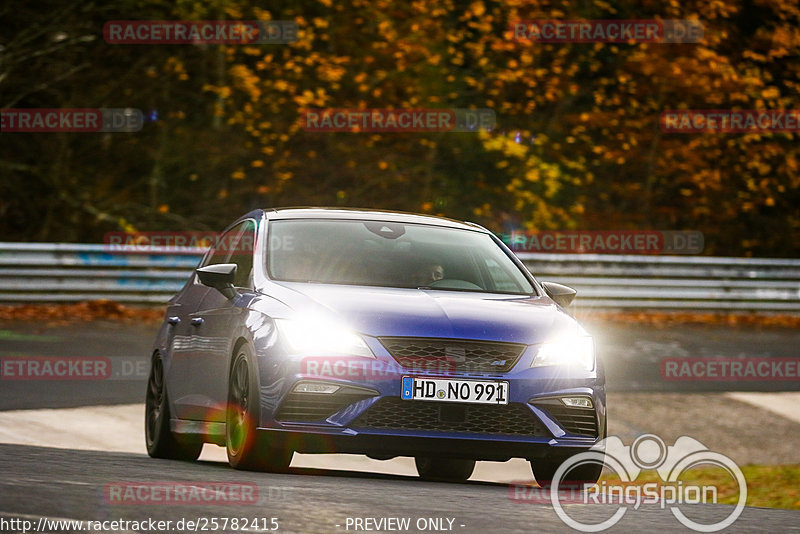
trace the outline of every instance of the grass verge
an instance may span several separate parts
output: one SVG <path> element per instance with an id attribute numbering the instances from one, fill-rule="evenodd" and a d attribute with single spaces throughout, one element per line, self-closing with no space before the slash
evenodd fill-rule
<path id="1" fill-rule="evenodd" d="M 746 504 L 750 506 L 783 509 L 800 510 L 800 465 L 747 465 L 741 467 L 747 483 L 747 499 Z M 717 488 L 718 502 L 724 504 L 736 504 L 738 497 L 738 485 L 722 468 L 706 467 L 699 467 L 685 471 L 680 478 L 685 484 L 712 485 Z M 640 485 L 646 482 L 656 482 L 660 487 L 662 482 L 657 473 L 652 470 L 640 474 L 634 482 L 623 483 L 615 474 L 604 474 L 599 483 L 629 485 Z"/>

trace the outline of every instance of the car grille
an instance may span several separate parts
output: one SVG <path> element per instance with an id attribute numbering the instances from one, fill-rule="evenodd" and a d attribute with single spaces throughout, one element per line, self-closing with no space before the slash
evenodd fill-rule
<path id="1" fill-rule="evenodd" d="M 534 403 L 539 407 L 547 411 L 552 418 L 567 432 L 571 434 L 594 437 L 598 437 L 598 427 L 596 414 L 594 408 L 578 408 L 565 406 L 560 404 L 540 403 Z"/>
<path id="2" fill-rule="evenodd" d="M 514 403 L 506 405 L 487 405 L 416 401 L 405 401 L 395 397 L 387 397 L 380 400 L 352 423 L 353 428 L 454 432 L 535 436 L 552 436 L 532 411 L 522 404 Z"/>
<path id="3" fill-rule="evenodd" d="M 502 373 L 508 371 L 518 362 L 527 345 L 516 343 L 456 340 L 435 338 L 380 337 L 380 341 L 393 358 L 403 367 L 412 370 L 469 373 Z"/>
<path id="4" fill-rule="evenodd" d="M 378 394 L 377 392 L 348 387 L 341 389 L 333 394 L 306 393 L 292 392 L 287 395 L 276 416 L 277 420 L 286 422 L 295 421 L 300 422 L 323 421 L 350 405 Z"/>

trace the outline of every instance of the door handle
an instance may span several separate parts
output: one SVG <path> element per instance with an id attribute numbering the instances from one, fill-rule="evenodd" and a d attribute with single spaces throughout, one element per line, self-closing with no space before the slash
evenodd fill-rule
<path id="1" fill-rule="evenodd" d="M 193 326 L 199 326 L 203 324 L 205 319 L 198 317 L 196 318 L 191 319 L 190 324 Z"/>
<path id="2" fill-rule="evenodd" d="M 167 322 L 172 325 L 176 325 L 180 322 L 180 318 L 177 316 L 170 316 L 172 317 L 168 317 Z"/>

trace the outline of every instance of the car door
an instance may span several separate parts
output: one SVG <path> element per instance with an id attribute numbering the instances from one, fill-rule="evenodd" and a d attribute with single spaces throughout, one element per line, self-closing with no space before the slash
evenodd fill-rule
<path id="1" fill-rule="evenodd" d="M 168 381 L 176 418 L 191 420 L 217 420 L 208 416 L 214 410 L 209 389 L 214 381 L 209 379 L 213 370 L 205 366 L 214 361 L 208 354 L 210 343 L 214 342 L 205 335 L 202 328 L 204 321 L 202 311 L 209 295 L 216 294 L 224 299 L 218 291 L 202 285 L 195 273 L 192 280 L 182 296 L 178 314 L 171 318 L 177 322 L 174 326 L 176 334 L 173 339 L 171 364 L 168 370 Z M 242 224 L 238 224 L 220 236 L 200 264 L 199 267 L 229 262 L 232 251 L 229 245 L 242 230 Z"/>
<path id="2" fill-rule="evenodd" d="M 256 221 L 248 219 L 239 224 L 226 235 L 221 246 L 228 248 L 231 252 L 222 263 L 233 263 L 238 265 L 234 285 L 241 296 L 230 300 L 216 290 L 209 290 L 191 320 L 194 327 L 193 333 L 194 363 L 204 371 L 197 375 L 192 385 L 197 389 L 193 394 L 203 409 L 203 420 L 224 422 L 225 408 L 227 401 L 227 379 L 236 336 L 242 329 L 246 311 L 242 306 L 253 292 L 252 272 L 253 268 L 253 253 L 256 231 Z"/>
<path id="3" fill-rule="evenodd" d="M 184 359 L 188 357 L 192 349 L 191 342 L 192 329 L 190 323 L 192 314 L 197 311 L 210 288 L 200 284 L 194 272 L 192 277 L 181 291 L 175 300 L 168 306 L 166 315 L 170 330 L 169 334 L 167 351 L 170 355 L 169 364 L 166 369 L 167 375 L 171 379 L 167 382 L 169 386 L 168 393 L 171 400 L 180 399 L 185 388 L 181 380 L 172 380 L 183 376 L 183 373 L 178 372 Z M 206 261 L 211 257 L 213 251 L 209 251 L 201 261 L 198 267 L 204 266 Z"/>

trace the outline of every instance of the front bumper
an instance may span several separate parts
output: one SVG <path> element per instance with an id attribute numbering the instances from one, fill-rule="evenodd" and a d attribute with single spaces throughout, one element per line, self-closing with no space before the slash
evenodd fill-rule
<path id="1" fill-rule="evenodd" d="M 375 394 L 347 404 L 342 409 L 326 408 L 334 411 L 330 416 L 309 421 L 292 421 L 281 408 L 276 412 L 279 419 L 273 419 L 259 430 L 268 446 L 290 447 L 293 451 L 311 453 L 344 453 L 365 454 L 379 458 L 426 455 L 502 461 L 515 457 L 531 459 L 550 454 L 578 452 L 589 448 L 605 437 L 605 394 L 602 388 L 579 387 L 544 392 L 529 398 L 527 402 L 514 402 L 514 396 L 508 405 L 482 405 L 412 400 L 402 400 L 397 396 Z M 561 396 L 579 396 L 591 398 L 594 406 L 589 410 L 554 410 L 555 403 Z M 590 428 L 574 425 L 574 420 L 584 421 L 592 418 L 595 424 Z M 346 395 L 359 390 L 345 389 Z M 295 413 L 304 413 L 302 404 Z M 565 412 L 579 416 L 567 418 Z M 290 403 L 286 398 L 283 407 Z"/>
<path id="2" fill-rule="evenodd" d="M 398 456 L 437 456 L 492 461 L 506 461 L 512 458 L 533 459 L 555 454 L 571 454 L 586 450 L 598 442 L 594 439 L 580 438 L 554 439 L 535 441 L 496 436 L 472 436 L 468 437 L 407 435 L 395 433 L 344 431 L 333 432 L 322 429 L 296 428 L 290 429 L 258 428 L 262 448 L 288 448 L 299 453 L 338 453 L 365 454 L 376 458 L 387 459 Z"/>
<path id="3" fill-rule="evenodd" d="M 554 453 L 568 453 L 588 449 L 603 438 L 606 424 L 605 383 L 601 368 L 589 371 L 563 367 L 530 367 L 532 354 L 526 352 L 509 372 L 492 374 L 454 373 L 443 377 L 457 379 L 500 380 L 509 382 L 509 404 L 502 406 L 463 404 L 417 400 L 400 400 L 403 376 L 443 376 L 437 373 L 417 372 L 401 369 L 388 353 L 379 346 L 371 346 L 377 357 L 365 375 L 363 367 L 355 366 L 359 373 L 338 373 L 335 366 L 318 365 L 318 361 L 281 357 L 261 360 L 282 363 L 277 365 L 262 365 L 260 377 L 262 406 L 259 433 L 267 447 L 279 446 L 306 453 L 351 453 L 383 458 L 398 456 L 442 456 L 501 461 L 516 457 L 531 459 Z M 592 409 L 580 413 L 554 409 L 554 400 L 569 396 L 591 398 Z M 301 382 L 314 382 L 338 385 L 341 389 L 334 395 L 308 393 L 298 394 L 294 388 Z M 592 419 L 594 426 L 586 425 Z"/>

